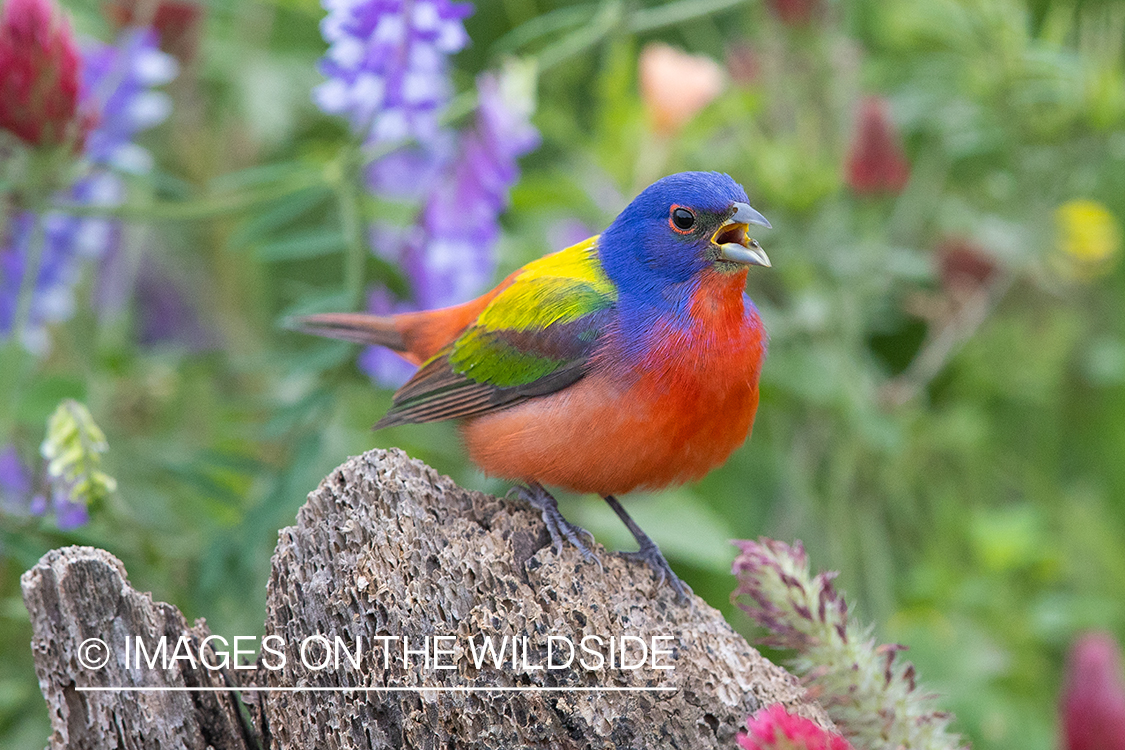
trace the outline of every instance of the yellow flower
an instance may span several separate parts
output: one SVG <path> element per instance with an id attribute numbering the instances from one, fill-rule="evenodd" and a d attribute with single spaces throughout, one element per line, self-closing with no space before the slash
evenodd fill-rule
<path id="1" fill-rule="evenodd" d="M 1100 202 L 1085 199 L 1067 201 L 1056 210 L 1056 221 L 1058 229 L 1058 247 L 1066 260 L 1083 276 L 1099 275 L 1108 271 L 1121 250 L 1122 240 L 1121 226 L 1113 214 Z"/>

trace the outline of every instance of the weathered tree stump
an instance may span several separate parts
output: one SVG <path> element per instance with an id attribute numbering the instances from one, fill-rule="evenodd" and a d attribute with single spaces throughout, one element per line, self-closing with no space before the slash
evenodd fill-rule
<path id="1" fill-rule="evenodd" d="M 281 531 L 268 589 L 265 648 L 253 670 L 197 668 L 181 659 L 170 669 L 138 667 L 119 656 L 127 635 L 152 643 L 164 634 L 172 645 L 184 634 L 197 648 L 209 634 L 202 620 L 191 630 L 177 610 L 129 587 L 121 563 L 100 549 L 70 548 L 51 552 L 23 577 L 24 597 L 33 620 L 36 667 L 54 724 L 50 747 L 505 748 L 734 748 L 734 735 L 754 709 L 777 702 L 831 727 L 819 705 L 805 701 L 795 678 L 763 658 L 700 598 L 684 604 L 646 568 L 596 547 L 603 567 L 585 561 L 573 547 L 555 553 L 539 515 L 524 504 L 465 490 L 398 450 L 369 452 L 340 466 L 312 493 L 294 525 Z M 79 686 L 241 687 L 245 710 L 233 692 L 84 692 Z M 82 667 L 79 645 L 92 636 L 106 640 L 114 657 L 99 671 Z M 209 664 L 220 661 L 210 648 Z"/>
<path id="2" fill-rule="evenodd" d="M 183 616 L 174 606 L 153 601 L 149 594 L 136 592 L 128 583 L 123 565 L 106 551 L 88 547 L 71 547 L 52 551 L 22 577 L 23 596 L 33 624 L 32 647 L 40 686 L 49 708 L 53 730 L 48 745 L 53 748 L 129 748 L 154 747 L 233 750 L 253 747 L 251 734 L 240 719 L 237 697 L 229 692 L 82 692 L 78 687 L 226 687 L 223 674 L 177 662 L 172 670 L 153 670 L 125 667 L 122 648 L 127 636 L 139 635 L 154 641 L 165 635 L 174 643 L 183 635 L 200 643 L 209 633 L 202 620 L 189 629 Z M 104 659 L 102 668 L 93 668 Z"/>

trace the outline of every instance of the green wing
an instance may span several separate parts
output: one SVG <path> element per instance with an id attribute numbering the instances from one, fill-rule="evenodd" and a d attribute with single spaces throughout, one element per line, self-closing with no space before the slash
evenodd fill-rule
<path id="1" fill-rule="evenodd" d="M 616 299 L 615 289 L 602 271 L 596 257 L 596 237 L 527 265 L 453 343 L 426 362 L 394 396 L 392 408 L 374 428 L 477 416 L 563 389 L 585 376 L 588 362 L 606 325 Z"/>

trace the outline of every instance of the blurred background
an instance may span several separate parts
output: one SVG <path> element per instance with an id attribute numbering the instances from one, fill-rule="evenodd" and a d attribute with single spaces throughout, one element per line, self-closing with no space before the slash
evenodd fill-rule
<path id="1" fill-rule="evenodd" d="M 732 174 L 775 228 L 757 234 L 775 265 L 751 272 L 748 288 L 771 335 L 754 435 L 724 466 L 693 486 L 627 499 L 626 505 L 685 581 L 751 639 L 755 628 L 730 602 L 735 538 L 803 539 L 815 568 L 837 569 L 851 607 L 881 641 L 905 643 L 921 677 L 977 749 L 1057 748 L 1057 705 L 1067 646 L 1084 630 L 1125 637 L 1125 272 L 1120 260 L 1125 202 L 1125 3 L 1102 0 L 688 0 L 571 4 L 549 0 L 481 0 L 471 6 L 437 2 L 391 26 L 397 3 L 230 0 L 63 1 L 56 12 L 70 19 L 78 63 L 54 48 L 61 80 L 78 64 L 68 132 L 29 128 L 0 142 L 0 338 L 0 746 L 41 747 L 50 729 L 28 648 L 30 630 L 17 579 L 48 549 L 73 543 L 103 547 L 124 560 L 132 583 L 226 636 L 261 633 L 270 553 L 309 491 L 349 454 L 397 445 L 468 487 L 504 493 L 467 462 L 450 423 L 371 430 L 407 371 L 386 356 L 285 331 L 286 316 L 323 310 L 428 308 L 472 297 L 523 263 L 603 229 L 639 190 L 671 171 L 718 170 Z M 40 455 L 49 416 L 66 397 L 86 405 L 105 438 L 101 492 L 60 492 Z M 632 549 L 630 536 L 598 497 L 562 497 L 563 511 L 612 549 Z M 409 55 L 374 60 L 356 48 L 362 27 Z M 8 21 L 44 0 L 6 0 Z M 20 284 L 27 267 L 40 268 L 37 285 Z"/>

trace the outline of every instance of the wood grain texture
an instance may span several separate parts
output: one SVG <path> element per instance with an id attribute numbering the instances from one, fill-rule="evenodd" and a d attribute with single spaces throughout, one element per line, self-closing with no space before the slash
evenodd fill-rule
<path id="1" fill-rule="evenodd" d="M 52 551 L 21 578 L 24 600 L 31 615 L 33 630 L 32 646 L 40 686 L 49 707 L 53 731 L 47 742 L 49 748 L 167 748 L 239 750 L 253 746 L 240 718 L 236 696 L 226 692 L 82 692 L 77 687 L 106 686 L 150 687 L 225 686 L 224 673 L 192 668 L 181 660 L 170 670 L 125 668 L 122 656 L 126 636 L 140 636 L 150 643 L 165 634 L 173 645 L 184 634 L 198 644 L 210 634 L 203 620 L 190 629 L 179 610 L 129 586 L 123 565 L 106 551 L 88 547 L 70 547 Z M 103 668 L 95 670 L 81 665 L 78 650 L 87 638 L 101 638 L 109 646 L 111 656 Z"/>
<path id="2" fill-rule="evenodd" d="M 396 449 L 352 458 L 326 478 L 298 514 L 296 525 L 281 531 L 269 581 L 265 633 L 280 636 L 288 646 L 285 667 L 269 670 L 260 656 L 256 673 L 180 674 L 178 684 L 220 684 L 224 678 L 243 685 L 342 687 L 675 687 L 673 692 L 276 692 L 246 695 L 253 731 L 242 726 L 232 694 L 158 694 L 156 698 L 75 692 L 74 686 L 92 678 L 75 662 L 75 648 L 93 634 L 183 633 L 187 626 L 179 612 L 129 588 L 121 564 L 105 552 L 80 547 L 54 551 L 24 576 L 25 600 L 32 615 L 37 668 L 54 724 L 51 747 L 140 747 L 419 748 L 732 748 L 748 713 L 778 701 L 828 727 L 830 721 L 789 674 L 762 658 L 703 600 L 679 604 L 668 586 L 658 586 L 650 570 L 596 546 L 604 571 L 569 547 L 557 556 L 538 515 L 523 503 L 468 491 Z M 541 670 L 485 665 L 476 670 L 465 646 L 486 636 L 527 638 L 529 664 L 543 664 L 547 636 L 668 636 L 670 670 L 581 669 Z M 359 669 L 347 662 L 318 672 L 303 667 L 295 645 L 314 633 L 364 647 Z M 409 637 L 413 649 L 433 635 L 451 636 L 450 670 L 426 669 L 422 657 L 383 659 L 377 636 Z M 105 684 L 134 684 L 147 676 L 105 669 L 96 676 Z M 207 627 L 201 622 L 191 631 L 202 639 Z"/>

